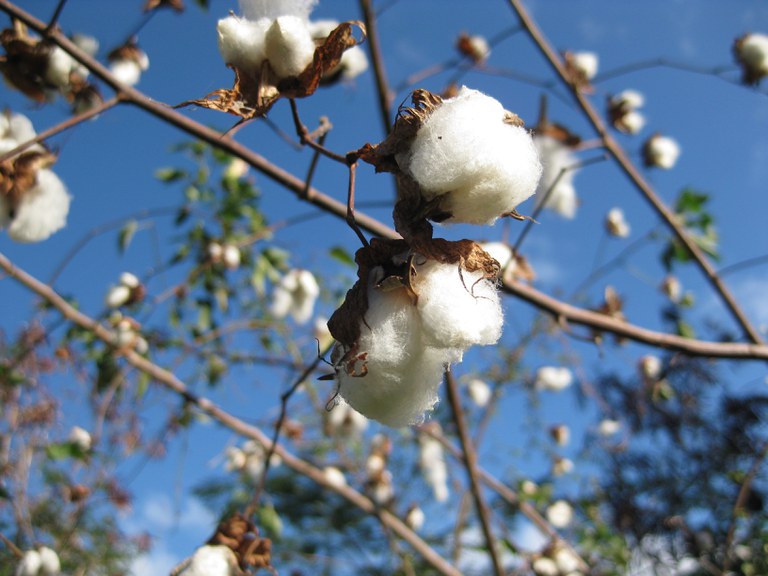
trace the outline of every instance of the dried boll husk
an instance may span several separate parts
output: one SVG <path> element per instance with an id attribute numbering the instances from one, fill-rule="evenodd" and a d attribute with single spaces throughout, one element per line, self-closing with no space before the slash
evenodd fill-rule
<path id="1" fill-rule="evenodd" d="M 339 383 L 339 393 L 353 408 L 368 417 L 394 427 L 417 423 L 438 401 L 437 391 L 445 368 L 452 362 L 460 361 L 465 350 L 473 344 L 493 344 L 501 335 L 502 314 L 496 291 L 497 262 L 474 242 L 467 240 L 456 242 L 436 239 L 420 242 L 412 247 L 402 240 L 375 240 L 356 254 L 359 280 L 348 293 L 345 301 L 328 322 L 331 333 L 338 342 L 332 355 Z"/>

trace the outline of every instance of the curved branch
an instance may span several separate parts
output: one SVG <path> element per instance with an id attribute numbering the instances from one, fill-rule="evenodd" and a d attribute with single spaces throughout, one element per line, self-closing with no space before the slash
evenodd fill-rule
<path id="1" fill-rule="evenodd" d="M 763 340 L 744 313 L 731 293 L 703 252 L 685 230 L 672 210 L 666 206 L 627 155 L 622 147 L 609 132 L 604 122 L 591 103 L 569 80 L 569 76 L 561 59 L 551 46 L 523 5 L 521 0 L 508 0 L 534 43 L 562 81 L 569 89 L 586 117 L 602 140 L 605 148 L 612 156 L 625 174 L 689 252 L 712 286 L 720 296 L 744 332 L 748 339 L 757 344 L 762 344 Z"/>

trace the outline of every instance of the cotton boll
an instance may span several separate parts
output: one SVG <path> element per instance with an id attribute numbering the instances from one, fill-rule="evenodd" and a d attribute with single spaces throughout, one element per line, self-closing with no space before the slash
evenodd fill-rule
<path id="1" fill-rule="evenodd" d="M 568 426 L 564 425 L 558 425 L 550 427 L 550 434 L 553 440 L 560 446 L 565 446 L 569 443 L 570 439 L 570 430 Z"/>
<path id="2" fill-rule="evenodd" d="M 546 509 L 546 517 L 550 524 L 559 529 L 566 528 L 573 521 L 573 510 L 570 504 L 564 500 L 557 500 Z"/>
<path id="3" fill-rule="evenodd" d="M 645 117 L 639 112 L 634 109 L 623 116 L 621 120 L 617 125 L 618 129 L 629 134 L 637 134 L 643 129 L 646 123 Z"/>
<path id="4" fill-rule="evenodd" d="M 575 189 L 572 182 L 576 172 L 577 159 L 570 149 L 563 143 L 549 136 L 543 135 L 537 135 L 534 140 L 543 168 L 542 176 L 537 191 L 537 208 L 543 202 L 545 208 L 550 209 L 566 218 L 571 219 L 575 216 L 578 202 Z"/>
<path id="5" fill-rule="evenodd" d="M 541 390 L 560 391 L 571 385 L 572 381 L 572 373 L 568 368 L 562 367 L 546 366 L 538 369 L 536 376 L 535 387 Z"/>
<path id="6" fill-rule="evenodd" d="M 469 381 L 467 386 L 469 395 L 472 400 L 477 406 L 482 408 L 486 406 L 490 400 L 493 394 L 491 388 L 482 380 L 476 378 Z"/>
<path id="7" fill-rule="evenodd" d="M 307 21 L 318 0 L 240 0 L 239 2 L 241 11 L 246 18 L 254 21 L 263 18 L 267 18 L 273 20 L 281 16 L 288 15 L 297 17 Z"/>
<path id="8" fill-rule="evenodd" d="M 395 495 L 391 472 L 384 470 L 379 476 L 379 477 L 369 484 L 368 488 L 373 501 L 380 506 L 386 506 L 392 501 Z"/>
<path id="9" fill-rule="evenodd" d="M 296 16 L 281 16 L 273 22 L 266 34 L 266 56 L 272 68 L 279 78 L 297 77 L 312 61 L 314 57 L 315 45 L 306 21 Z"/>
<path id="10" fill-rule="evenodd" d="M 501 336 L 503 317 L 499 296 L 494 283 L 484 277 L 482 271 L 469 272 L 463 269 L 457 264 L 444 264 L 431 260 L 422 266 L 418 266 L 416 291 L 419 295 L 417 307 L 422 321 L 425 344 L 439 348 L 457 348 L 464 349 L 476 344 L 485 345 L 495 344 Z"/>
<path id="11" fill-rule="evenodd" d="M 598 426 L 598 433 L 602 436 L 606 437 L 611 436 L 615 434 L 620 431 L 622 425 L 618 421 L 610 419 L 603 419 Z"/>
<path id="12" fill-rule="evenodd" d="M 70 75 L 77 67 L 77 61 L 72 58 L 67 52 L 58 46 L 54 46 L 49 55 L 45 72 L 45 80 L 58 88 L 67 88 L 70 84 Z"/>
<path id="13" fill-rule="evenodd" d="M 332 466 L 328 466 L 323 469 L 324 478 L 330 487 L 338 488 L 348 485 L 344 474 L 340 469 Z"/>
<path id="14" fill-rule="evenodd" d="M 569 548 L 561 547 L 554 552 L 554 560 L 559 570 L 560 574 L 570 575 L 573 574 L 582 574 L 579 570 L 580 565 L 579 558 Z"/>
<path id="15" fill-rule="evenodd" d="M 222 260 L 224 264 L 228 269 L 233 270 L 237 269 L 240 265 L 241 261 L 241 253 L 239 247 L 233 244 L 225 244 L 222 248 Z"/>
<path id="16" fill-rule="evenodd" d="M 682 294 L 682 286 L 678 278 L 671 275 L 669 275 L 664 278 L 660 287 L 661 291 L 673 302 L 679 302 Z"/>
<path id="17" fill-rule="evenodd" d="M 553 462 L 552 468 L 552 472 L 554 476 L 561 476 L 569 473 L 573 470 L 574 466 L 573 462 L 567 458 L 557 457 Z"/>
<path id="18" fill-rule="evenodd" d="M 89 452 L 92 446 L 92 437 L 88 431 L 78 426 L 74 426 L 70 431 L 68 438 L 69 442 L 76 444 L 83 452 Z"/>
<path id="19" fill-rule="evenodd" d="M 362 433 L 368 427 L 368 419 L 364 416 L 355 410 L 342 400 L 330 411 L 328 418 L 328 423 L 332 433 L 339 433 L 345 436 Z"/>
<path id="20" fill-rule="evenodd" d="M 273 293 L 273 299 L 271 309 L 273 315 L 278 318 L 283 318 L 290 314 L 297 323 L 304 324 L 309 321 L 313 314 L 315 302 L 320 292 L 319 286 L 314 276 L 309 270 L 292 269 L 280 281 Z"/>
<path id="21" fill-rule="evenodd" d="M 678 143 L 672 138 L 654 134 L 646 142 L 643 148 L 643 156 L 646 167 L 656 167 L 664 169 L 671 169 L 675 165 L 680 154 L 680 148 Z"/>
<path id="22" fill-rule="evenodd" d="M 197 549 L 191 558 L 190 562 L 183 571 L 180 572 L 180 576 L 235 576 L 241 573 L 238 567 L 238 561 L 236 556 L 232 549 L 227 546 L 221 545 L 206 545 Z"/>
<path id="23" fill-rule="evenodd" d="M 63 183 L 53 172 L 47 169 L 41 169 L 37 172 L 36 184 L 23 195 L 17 207 L 15 215 L 8 227 L 8 233 L 11 238 L 19 242 L 37 242 L 47 239 L 50 235 L 64 227 L 69 208 L 70 198 Z"/>
<path id="24" fill-rule="evenodd" d="M 15 576 L 37 576 L 39 573 L 41 568 L 42 562 L 40 555 L 37 550 L 28 550 L 23 555 L 19 563 L 16 568 Z"/>
<path id="25" fill-rule="evenodd" d="M 235 447 L 228 447 L 225 452 L 225 462 L 224 466 L 226 471 L 238 471 L 245 468 L 247 461 L 247 455 L 242 449 Z"/>
<path id="26" fill-rule="evenodd" d="M 572 53 L 572 59 L 571 61 L 574 68 L 576 70 L 587 80 L 592 80 L 597 74 L 599 63 L 599 57 L 593 52 L 583 51 Z"/>
<path id="27" fill-rule="evenodd" d="M 734 49 L 736 57 L 743 69 L 743 79 L 746 84 L 758 84 L 762 78 L 768 75 L 768 35 L 756 33 L 747 34 L 736 40 Z"/>
<path id="28" fill-rule="evenodd" d="M 627 89 L 616 95 L 611 98 L 611 103 L 618 106 L 624 107 L 628 109 L 635 109 L 643 106 L 645 101 L 643 96 L 640 92 L 631 89 Z"/>
<path id="29" fill-rule="evenodd" d="M 38 574 L 40 576 L 58 576 L 61 571 L 61 566 L 59 556 L 53 549 L 44 546 L 39 549 L 40 562 L 40 568 Z"/>
<path id="30" fill-rule="evenodd" d="M 124 285 L 119 285 L 117 286 L 113 286 L 109 289 L 105 298 L 105 305 L 110 308 L 119 308 L 127 303 L 131 296 L 131 289 Z"/>
<path id="31" fill-rule="evenodd" d="M 619 208 L 613 208 L 607 213 L 605 224 L 609 234 L 620 238 L 624 238 L 628 236 L 630 232 L 630 225 L 626 222 L 623 211 Z"/>
<path id="32" fill-rule="evenodd" d="M 461 222 L 478 224 L 491 224 L 502 214 L 509 212 L 535 192 L 541 170 L 537 154 L 531 138 L 524 128 L 505 122 L 508 115 L 498 101 L 478 91 L 463 87 L 455 98 L 445 100 L 431 114 L 420 128 L 408 151 L 396 155 L 397 164 L 418 183 L 427 201 L 445 194 L 440 206 L 453 215 L 447 222 Z"/>
<path id="33" fill-rule="evenodd" d="M 128 86 L 134 86 L 139 82 L 141 75 L 142 69 L 136 62 L 129 60 L 115 60 L 110 66 L 110 71 L 116 80 Z"/>
<path id="34" fill-rule="evenodd" d="M 532 566 L 534 573 L 538 576 L 560 576 L 560 572 L 555 561 L 547 557 L 540 557 L 533 560 Z"/>
<path id="35" fill-rule="evenodd" d="M 422 528 L 425 521 L 425 515 L 422 509 L 417 505 L 411 505 L 408 510 L 405 517 L 405 522 L 408 527 L 415 531 L 419 531 Z"/>
<path id="36" fill-rule="evenodd" d="M 645 355 L 640 359 L 639 366 L 639 370 L 642 378 L 651 381 L 656 381 L 660 378 L 662 371 L 662 362 L 657 356 L 651 355 Z"/>
<path id="37" fill-rule="evenodd" d="M 435 499 L 439 502 L 443 502 L 447 500 L 449 495 L 447 481 L 448 483 L 448 472 L 446 463 L 442 446 L 438 440 L 426 435 L 419 436 L 420 453 L 419 456 L 419 464 L 426 481 L 432 488 Z"/>
<path id="38" fill-rule="evenodd" d="M 262 63 L 266 57 L 265 35 L 273 21 L 265 18 L 253 20 L 238 17 L 233 14 L 221 20 L 217 23 L 218 43 L 218 48 L 226 64 L 255 74 L 260 68 Z"/>

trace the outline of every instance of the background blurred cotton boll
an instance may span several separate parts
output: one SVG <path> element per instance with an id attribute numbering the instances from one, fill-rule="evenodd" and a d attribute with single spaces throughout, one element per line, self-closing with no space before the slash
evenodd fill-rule
<path id="1" fill-rule="evenodd" d="M 581 73 L 588 80 L 592 80 L 597 74 L 599 63 L 599 58 L 594 52 L 583 51 L 579 52 L 574 52 L 572 55 L 572 63 L 575 69 Z"/>
<path id="2" fill-rule="evenodd" d="M 298 324 L 303 324 L 311 320 L 316 300 L 321 290 L 313 274 L 309 270 L 293 269 L 288 272 L 280 281 L 274 290 L 271 311 L 278 318 L 283 318 L 290 314 Z"/>
<path id="3" fill-rule="evenodd" d="M 61 571 L 61 563 L 58 554 L 52 549 L 43 545 L 39 550 L 40 561 L 41 561 L 40 565 L 39 576 L 58 576 Z"/>
<path id="4" fill-rule="evenodd" d="M 70 203 L 70 198 L 64 185 L 55 173 L 47 169 L 40 169 L 37 173 L 36 184 L 23 195 L 16 209 L 16 213 L 8 226 L 8 233 L 11 238 L 20 242 L 36 242 L 45 240 L 52 234 L 65 226 Z"/>
<path id="5" fill-rule="evenodd" d="M 40 555 L 37 550 L 28 550 L 22 555 L 21 559 L 17 565 L 15 574 L 18 576 L 38 576 L 42 562 Z"/>
<path id="6" fill-rule="evenodd" d="M 578 160 L 569 147 L 563 143 L 549 136 L 543 135 L 536 135 L 534 140 L 543 169 L 542 175 L 537 189 L 536 206 L 542 205 L 566 218 L 571 219 L 575 216 L 578 203 L 576 192 L 573 182 L 577 169 Z"/>
<path id="7" fill-rule="evenodd" d="M 663 169 L 670 169 L 674 167 L 680 154 L 680 147 L 676 140 L 672 138 L 658 134 L 653 134 L 646 142 L 643 147 L 643 152 L 644 162 L 647 167 L 657 167 Z"/>
<path id="8" fill-rule="evenodd" d="M 237 558 L 234 553 L 229 547 L 222 545 L 206 545 L 197 549 L 191 558 L 189 564 L 180 572 L 180 576 L 235 576 L 241 573 L 238 567 L 238 563 Z"/>
<path id="9" fill-rule="evenodd" d="M 539 368 L 536 374 L 535 387 L 542 390 L 559 391 L 564 389 L 571 385 L 572 381 L 572 373 L 568 368 L 564 367 L 547 366 Z"/>

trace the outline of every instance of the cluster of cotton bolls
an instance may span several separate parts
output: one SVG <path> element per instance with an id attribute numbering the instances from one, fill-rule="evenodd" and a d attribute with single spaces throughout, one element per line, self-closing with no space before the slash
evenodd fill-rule
<path id="1" fill-rule="evenodd" d="M 147 353 L 149 349 L 149 345 L 145 338 L 141 334 L 141 325 L 133 317 L 125 316 L 119 311 L 115 310 L 109 315 L 109 321 L 115 329 L 115 342 L 117 346 L 123 349 L 131 349 L 138 353 L 143 355 Z"/>
<path id="2" fill-rule="evenodd" d="M 266 464 L 267 450 L 259 443 L 250 439 L 240 447 L 230 446 L 225 452 L 225 469 L 229 471 L 241 472 L 254 481 L 258 481 L 263 473 Z M 270 461 L 270 467 L 276 467 L 282 465 L 282 459 L 276 454 L 272 454 Z"/>
<path id="3" fill-rule="evenodd" d="M 223 264 L 228 270 L 236 270 L 240 266 L 242 258 L 240 248 L 236 245 L 230 242 L 226 242 L 222 244 L 216 241 L 210 241 L 207 246 L 207 256 L 209 261 L 213 264 Z"/>
<path id="4" fill-rule="evenodd" d="M 118 308 L 122 306 L 129 305 L 139 302 L 144 298 L 146 290 L 138 278 L 133 273 L 125 272 L 120 275 L 119 284 L 110 287 L 105 298 L 105 304 L 111 308 Z"/>
<path id="5" fill-rule="evenodd" d="M 352 343 L 339 342 L 334 350 L 333 360 L 338 369 L 339 393 L 352 407 L 366 416 L 393 427 L 398 427 L 417 422 L 438 400 L 437 392 L 445 366 L 461 360 L 464 351 L 471 346 L 495 344 L 501 334 L 503 317 L 495 280 L 486 278 L 482 270 L 468 271 L 455 264 L 446 264 L 417 255 L 397 255 L 390 261 L 372 268 L 366 279 L 364 290 L 368 305 L 361 317 L 350 320 L 358 323 L 359 337 Z M 416 276 L 410 284 L 413 294 L 399 287 L 388 289 L 392 276 L 387 276 L 386 268 L 407 259 L 406 274 Z"/>
<path id="6" fill-rule="evenodd" d="M 541 167 L 532 138 L 514 115 L 504 109 L 496 99 L 464 86 L 455 97 L 444 100 L 432 110 L 423 122 L 409 146 L 394 156 L 400 169 L 417 183 L 425 202 L 437 202 L 443 220 L 449 223 L 492 224 L 500 217 L 513 212 L 518 205 L 535 193 L 541 172 Z"/>
<path id="7" fill-rule="evenodd" d="M 63 183 L 49 167 L 56 159 L 42 146 L 37 144 L 0 163 L 0 229 L 5 228 L 12 239 L 19 242 L 38 242 L 46 239 L 65 225 L 70 203 L 70 197 Z M 6 113 L 0 114 L 0 154 L 6 153 L 34 138 L 36 133 L 30 120 L 21 114 Z"/>
<path id="8" fill-rule="evenodd" d="M 580 562 L 578 557 L 571 549 L 566 547 L 562 544 L 556 544 L 545 551 L 545 553 L 535 558 L 531 565 L 534 572 L 538 576 L 580 576 L 584 573 L 580 570 Z"/>
<path id="9" fill-rule="evenodd" d="M 395 495 L 392 473 L 387 468 L 392 446 L 391 440 L 385 435 L 377 434 L 372 438 L 368 455 L 365 462 L 366 482 L 365 487 L 372 500 L 380 506 L 386 506 L 392 501 Z"/>
<path id="10" fill-rule="evenodd" d="M 272 72 L 280 79 L 299 76 L 312 62 L 317 44 L 322 43 L 337 26 L 337 22 L 326 20 L 311 22 L 308 17 L 317 0 L 239 0 L 242 17 L 233 14 L 219 21 L 217 26 L 219 51 L 227 64 L 252 77 L 259 77 L 264 63 L 268 63 Z M 336 71 L 329 71 L 332 76 L 337 74 L 346 79 L 352 79 L 367 69 L 368 65 L 365 53 L 356 45 L 345 52 Z"/>
<path id="11" fill-rule="evenodd" d="M 310 320 L 313 314 L 315 303 L 320 293 L 320 289 L 316 279 L 310 271 L 303 269 L 290 269 L 280 280 L 274 289 L 271 311 L 276 318 L 284 318 L 290 315 L 297 324 L 304 324 Z"/>
<path id="12" fill-rule="evenodd" d="M 61 572 L 61 566 L 58 554 L 53 549 L 43 546 L 35 550 L 27 550 L 22 556 L 16 568 L 15 576 L 58 576 Z"/>

